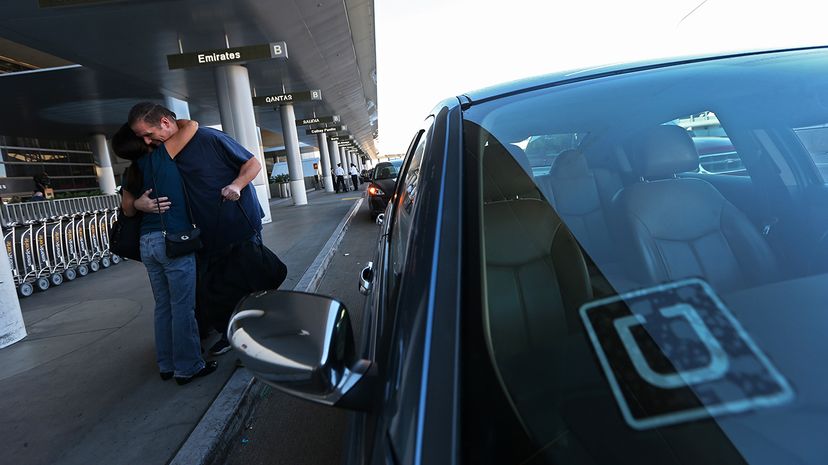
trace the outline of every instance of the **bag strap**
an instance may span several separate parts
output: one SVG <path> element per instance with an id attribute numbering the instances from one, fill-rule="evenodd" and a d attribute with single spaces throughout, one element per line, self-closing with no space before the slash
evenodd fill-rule
<path id="1" fill-rule="evenodd" d="M 152 178 L 153 184 L 153 189 L 155 193 L 157 199 L 159 194 L 156 183 L 156 178 L 152 159 L 154 151 L 148 154 L 149 159 L 149 163 L 150 173 Z M 159 202 L 156 200 L 156 206 L 158 211 L 159 216 L 162 224 L 162 233 L 165 237 L 167 233 L 163 214 L 161 211 Z"/>
<path id="2" fill-rule="evenodd" d="M 242 213 L 247 223 L 250 228 L 256 235 L 259 239 L 262 243 L 261 230 L 257 230 L 253 225 L 252 222 L 244 209 L 241 205 L 240 200 L 234 202 L 238 207 Z M 216 217 L 216 225 L 214 231 L 218 231 L 218 228 L 220 224 L 221 215 L 222 207 L 225 201 L 224 197 L 221 197 L 218 206 Z M 214 246 L 217 239 L 217 235 L 214 239 Z"/>
<path id="3" fill-rule="evenodd" d="M 187 209 L 188 216 L 191 224 L 194 229 L 197 227 L 194 220 L 194 215 L 193 215 L 189 198 L 188 190 L 186 182 L 183 176 L 180 176 L 181 179 L 183 192 L 184 192 L 185 202 Z"/>

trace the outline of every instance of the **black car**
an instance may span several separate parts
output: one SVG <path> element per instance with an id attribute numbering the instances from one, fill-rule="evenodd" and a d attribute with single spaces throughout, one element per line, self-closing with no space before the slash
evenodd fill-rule
<path id="1" fill-rule="evenodd" d="M 361 340 L 354 341 L 347 311 L 333 298 L 282 292 L 252 295 L 241 303 L 230 330 L 232 343 L 249 368 L 275 387 L 312 401 L 354 410 L 346 457 L 350 464 L 825 464 L 828 453 L 824 433 L 828 427 L 828 367 L 819 360 L 828 350 L 828 207 L 828 188 L 816 162 L 828 148 L 828 48 L 817 48 L 651 63 L 548 76 L 465 94 L 437 105 L 411 144 L 384 217 L 377 256 L 359 278 L 369 294 Z M 727 137 L 745 169 L 740 173 L 702 171 L 690 121 L 715 113 L 720 137 Z M 523 150 L 532 137 L 578 133 L 576 148 L 548 151 L 554 158 L 548 170 L 534 170 Z"/>
<path id="2" fill-rule="evenodd" d="M 371 219 L 375 220 L 378 215 L 385 211 L 389 200 L 394 190 L 400 167 L 403 163 L 403 159 L 396 159 L 389 162 L 381 162 L 376 165 L 373 171 L 367 191 L 368 196 Z"/>

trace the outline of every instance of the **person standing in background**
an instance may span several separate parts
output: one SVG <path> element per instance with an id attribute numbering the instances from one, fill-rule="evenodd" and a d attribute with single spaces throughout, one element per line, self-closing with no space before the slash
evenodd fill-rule
<path id="1" fill-rule="evenodd" d="M 345 172 L 341 165 L 341 163 L 337 163 L 337 167 L 334 171 L 336 178 L 337 188 L 337 192 L 347 192 L 347 188 L 344 180 Z"/>
<path id="2" fill-rule="evenodd" d="M 358 190 L 359 182 L 359 172 L 353 162 L 350 166 L 349 173 L 351 177 L 355 191 Z"/>

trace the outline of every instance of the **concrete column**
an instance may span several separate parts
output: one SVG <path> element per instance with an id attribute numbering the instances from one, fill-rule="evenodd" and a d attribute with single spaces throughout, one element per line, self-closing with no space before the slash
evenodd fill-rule
<path id="1" fill-rule="evenodd" d="M 298 137 L 296 126 L 294 109 L 292 104 L 282 104 L 279 108 L 287 157 L 288 168 L 290 179 L 291 196 L 295 205 L 307 205 L 307 200 L 302 163 Z"/>
<path id="2" fill-rule="evenodd" d="M 257 128 L 252 102 L 252 95 L 247 68 L 239 65 L 228 65 L 215 68 L 215 76 L 220 116 L 223 131 L 230 135 L 258 159 L 262 167 L 259 173 L 253 181 L 255 193 L 265 215 L 261 222 L 268 223 L 272 221 L 269 205 L 267 189 L 269 189 L 265 161 L 258 137 Z"/>
<path id="3" fill-rule="evenodd" d="M 174 97 L 165 96 L 165 106 L 171 111 L 175 114 L 177 119 L 191 119 L 188 102 Z"/>
<path id="4" fill-rule="evenodd" d="M 328 143 L 329 155 L 331 163 L 331 169 L 335 169 L 337 164 L 339 161 L 338 157 L 339 149 L 338 142 L 333 140 L 329 140 Z M 335 183 L 337 179 L 332 178 L 333 182 Z"/>
<path id="5" fill-rule="evenodd" d="M 324 132 L 317 135 L 320 158 L 320 163 L 324 188 L 326 192 L 334 192 L 333 182 L 332 181 L 330 160 L 328 150 L 328 145 L 327 136 Z"/>
<path id="6" fill-rule="evenodd" d="M 12 275 L 11 260 L 4 249 L 0 258 L 0 349 L 11 345 L 25 338 L 27 334 L 14 282 Z"/>
<path id="7" fill-rule="evenodd" d="M 107 195 L 116 193 L 116 183 L 108 144 L 106 138 L 103 134 L 96 134 L 92 136 L 91 144 L 96 173 L 98 180 L 99 186 L 102 192 Z"/>
<path id="8" fill-rule="evenodd" d="M 331 169 L 335 169 L 337 164 L 339 161 L 338 155 L 339 151 L 338 141 L 330 140 L 328 142 L 329 154 L 331 165 Z"/>
<path id="9" fill-rule="evenodd" d="M 262 163 L 262 171 L 265 177 L 267 188 L 265 190 L 267 194 L 267 198 L 270 199 L 272 198 L 272 194 L 271 190 L 269 186 L 270 182 L 270 176 L 267 172 L 266 161 L 264 157 L 262 136 L 260 127 L 257 127 L 257 134 L 258 144 L 261 149 L 262 158 L 260 159 Z"/>

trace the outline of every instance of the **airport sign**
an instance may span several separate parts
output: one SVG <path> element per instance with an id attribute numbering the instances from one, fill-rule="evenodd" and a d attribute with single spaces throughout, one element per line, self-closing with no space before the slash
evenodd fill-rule
<path id="1" fill-rule="evenodd" d="M 313 125 L 317 124 L 334 123 L 339 123 L 341 118 L 337 115 L 332 116 L 316 117 L 308 118 L 296 119 L 296 125 L 298 126 Z"/>
<path id="2" fill-rule="evenodd" d="M 322 97 L 321 90 L 313 90 L 272 95 L 256 97 L 253 98 L 253 104 L 257 106 L 262 106 L 286 104 L 303 101 L 321 101 Z"/>
<path id="3" fill-rule="evenodd" d="M 333 132 L 337 131 L 337 128 L 332 127 L 330 128 L 326 128 L 310 129 L 306 130 L 306 134 L 309 135 L 313 135 L 317 134 Z"/>
<path id="4" fill-rule="evenodd" d="M 210 50 L 197 52 L 167 55 L 169 69 L 176 69 L 245 63 L 251 61 L 276 58 L 288 58 L 286 42 L 275 42 L 266 44 Z"/>
<path id="5" fill-rule="evenodd" d="M 343 125 L 339 125 L 341 126 L 336 126 L 320 128 L 315 128 L 306 130 L 306 134 L 309 135 L 334 132 L 341 130 L 346 130 L 347 126 Z"/>

